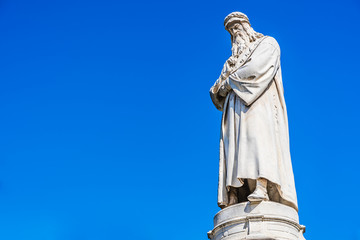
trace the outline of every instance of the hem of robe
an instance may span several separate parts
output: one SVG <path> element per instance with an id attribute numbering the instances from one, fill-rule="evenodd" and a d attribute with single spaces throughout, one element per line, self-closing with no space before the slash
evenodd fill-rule
<path id="1" fill-rule="evenodd" d="M 277 203 L 283 204 L 289 206 L 293 208 L 298 212 L 298 208 L 296 204 L 292 201 L 286 197 L 285 197 L 280 184 L 274 182 L 263 176 L 259 176 L 258 178 L 262 178 L 275 185 L 277 190 L 279 194 L 281 199 L 282 200 Z M 238 187 L 239 186 L 226 185 L 226 189 L 228 193 L 231 187 L 239 188 L 243 186 L 244 184 L 244 179 L 249 179 L 257 181 L 256 180 L 258 179 L 250 178 L 237 178 L 241 185 Z M 217 203 L 220 208 L 224 208 L 228 206 L 229 204 L 224 201 L 221 201 Z M 275 202 L 277 201 L 272 201 Z M 269 201 L 271 201 L 270 199 Z"/>

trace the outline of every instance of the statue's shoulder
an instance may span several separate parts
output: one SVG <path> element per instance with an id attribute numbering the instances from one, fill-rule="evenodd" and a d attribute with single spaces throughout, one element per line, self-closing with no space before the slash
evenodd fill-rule
<path id="1" fill-rule="evenodd" d="M 261 42 L 261 44 L 266 45 L 270 45 L 274 48 L 278 50 L 280 54 L 280 47 L 278 43 L 275 38 L 274 38 L 270 36 L 264 36 Z"/>

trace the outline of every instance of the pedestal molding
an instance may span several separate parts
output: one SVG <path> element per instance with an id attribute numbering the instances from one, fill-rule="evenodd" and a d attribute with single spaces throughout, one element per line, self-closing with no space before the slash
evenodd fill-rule
<path id="1" fill-rule="evenodd" d="M 257 239 L 261 240 L 270 239 L 280 239 L 295 240 L 304 239 L 303 234 L 305 231 L 305 226 L 298 224 L 298 215 L 295 210 L 287 206 L 277 203 L 267 201 L 255 204 L 249 203 L 242 203 L 231 206 L 220 211 L 214 216 L 214 229 L 208 232 L 208 237 L 212 240 L 227 240 L 240 239 L 238 240 L 249 239 Z"/>

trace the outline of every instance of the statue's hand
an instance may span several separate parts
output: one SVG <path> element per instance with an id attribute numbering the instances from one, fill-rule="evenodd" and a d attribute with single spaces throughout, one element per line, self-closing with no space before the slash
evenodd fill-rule
<path id="1" fill-rule="evenodd" d="M 234 68 L 237 62 L 238 58 L 233 56 L 231 56 L 225 63 L 221 74 L 221 78 L 224 80 L 229 77 L 230 74 Z"/>
<path id="2" fill-rule="evenodd" d="M 222 70 L 220 78 L 222 79 L 220 80 L 225 80 L 230 74 L 234 66 L 233 63 L 235 61 L 233 57 L 230 57 L 225 63 Z"/>
<path id="3" fill-rule="evenodd" d="M 231 67 L 235 66 L 237 61 L 237 57 L 231 56 L 232 57 L 228 57 L 230 58 L 225 62 Z"/>

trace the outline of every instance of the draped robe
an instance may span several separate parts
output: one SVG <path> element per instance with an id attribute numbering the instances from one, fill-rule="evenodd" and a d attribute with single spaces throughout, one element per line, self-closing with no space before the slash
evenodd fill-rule
<path id="1" fill-rule="evenodd" d="M 250 46 L 246 54 L 239 58 L 240 66 L 234 71 L 229 76 L 225 81 L 216 81 L 210 92 L 214 105 L 223 112 L 221 127 L 218 198 L 218 206 L 223 207 L 228 206 L 229 200 L 228 194 L 230 187 L 241 188 L 244 184 L 244 180 L 249 179 L 255 180 L 259 178 L 264 178 L 268 180 L 268 189 L 270 200 L 282 203 L 297 209 L 297 200 L 289 146 L 288 121 L 283 89 L 280 62 L 280 47 L 273 37 L 263 37 Z M 226 97 L 222 97 L 220 91 L 226 91 Z M 276 190 L 270 192 L 269 187 Z"/>

